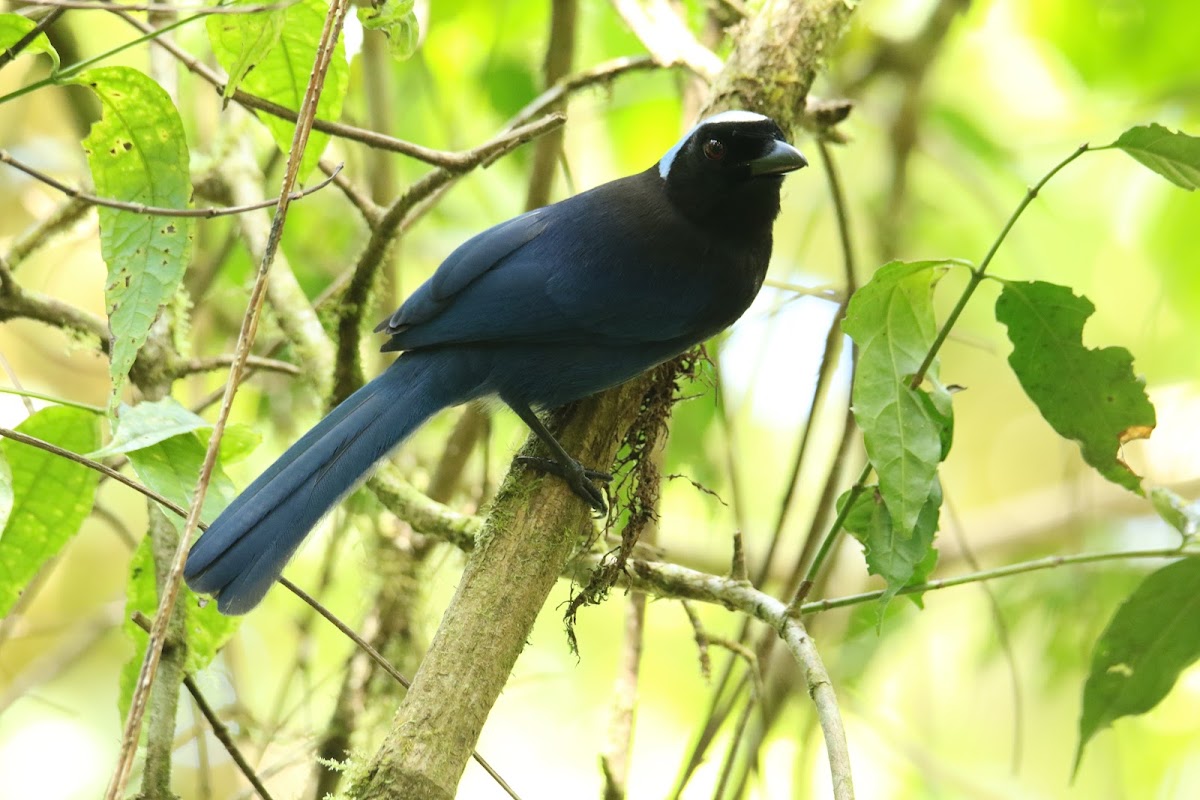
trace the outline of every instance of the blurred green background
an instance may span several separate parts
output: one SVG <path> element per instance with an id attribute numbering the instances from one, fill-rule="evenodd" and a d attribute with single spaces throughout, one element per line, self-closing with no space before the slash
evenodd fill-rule
<path id="1" fill-rule="evenodd" d="M 981 258 L 1029 184 L 1084 141 L 1105 144 L 1133 125 L 1152 121 L 1200 135 L 1200 5 L 1184 0 L 1026 0 L 962 3 L 927 0 L 865 1 L 815 93 L 856 102 L 834 156 L 844 184 L 860 281 L 888 258 Z M 860 798 L 1191 798 L 1200 796 L 1200 670 L 1189 671 L 1161 707 L 1098 735 L 1071 782 L 1081 688 L 1094 640 L 1149 564 L 1113 563 L 1044 572 L 927 594 L 925 611 L 898 600 L 877 635 L 874 606 L 823 614 L 809 621 L 844 707 Z M 1128 347 L 1159 412 L 1152 440 L 1127 446 L 1124 456 L 1150 483 L 1200 496 L 1200 196 L 1179 191 L 1116 151 L 1088 155 L 1054 180 L 1023 217 L 991 269 L 995 276 L 1066 283 L 1096 303 L 1084 342 Z M 942 379 L 967 388 L 956 395 L 956 442 L 942 473 L 945 493 L 939 577 L 1050 554 L 1169 545 L 1177 539 L 1143 502 L 1094 476 L 1039 417 L 1004 363 L 1009 346 L 991 311 L 997 288 L 984 284 L 943 351 Z M 95 797 L 108 779 L 120 738 L 116 677 L 130 650 L 119 629 L 131 539 L 145 531 L 145 505 L 124 487 L 105 485 L 95 514 L 44 577 L 35 599 L 0 628 L 0 799 Z M 689 476 L 731 501 L 730 461 L 741 491 L 737 511 L 679 479 L 667 483 L 658 540 L 671 560 L 718 574 L 727 571 L 732 531 L 741 526 L 751 560 L 761 554 L 776 518 L 834 303 L 769 287 L 745 318 L 709 350 L 719 358 L 736 436 L 732 449 L 710 390 L 679 407 L 664 471 Z M 387 75 L 387 108 L 366 109 L 356 25 L 346 31 L 354 57 L 346 118 L 428 146 L 461 150 L 485 140 L 539 91 L 549 4 L 511 1 L 417 3 L 422 25 L 418 52 Z M 559 607 L 570 595 L 565 582 L 555 591 L 478 747 L 525 798 L 600 797 L 599 768 L 627 601 L 620 594 L 580 614 L 578 659 L 567 648 Z M 304 796 L 313 739 L 329 717 L 350 647 L 278 590 L 245 623 L 222 659 L 198 679 L 248 746 L 278 798 Z M 652 165 L 689 124 L 679 71 L 637 72 L 572 98 L 556 198 Z M 675 602 L 650 603 L 629 797 L 668 797 L 710 700 L 687 617 Z M 532 150 L 528 147 L 459 183 L 398 245 L 381 316 L 468 236 L 522 211 Z M 811 140 L 796 141 L 815 165 L 787 180 L 770 279 L 808 287 L 842 287 L 842 255 L 828 189 Z M 42 325 L 20 320 L 0 326 L 0 352 L 26 388 L 103 406 L 108 388 L 106 364 L 95 353 Z M 84 179 L 80 96 L 47 88 L 0 108 L 0 147 L 70 182 Z M 318 295 L 355 258 L 365 230 L 339 193 L 324 191 L 292 207 L 282 249 L 310 297 Z M 792 685 L 747 797 L 827 797 L 828 771 L 801 677 L 777 672 Z M 102 314 L 104 274 L 93 213 L 21 267 L 22 285 Z M 265 443 L 230 474 L 242 486 L 316 418 L 319 404 L 304 383 L 267 375 L 244 386 L 233 419 L 259 425 Z M 355 534 L 330 542 L 331 527 L 362 530 L 365 498 L 338 512 L 289 569 L 296 583 L 315 587 L 331 547 L 339 561 L 323 599 L 346 620 L 361 618 L 368 551 Z M 254 264 L 237 241 L 193 319 L 197 355 L 231 351 Z M 253 135 L 265 157 L 271 144 L 255 122 L 185 75 L 179 101 L 197 167 L 223 136 Z M 175 784 L 182 797 L 237 796 L 244 785 L 211 735 L 203 737 L 213 774 L 200 777 L 196 721 L 188 706 L 179 724 Z M 607 2 L 581 0 L 576 68 L 644 50 Z M 47 188 L 6 167 L 0 169 L 0 252 L 62 199 Z M 525 431 L 507 411 L 496 415 L 485 459 L 475 457 L 457 507 L 471 509 L 485 480 L 494 487 Z M 431 636 L 460 570 L 461 553 L 437 552 L 422 577 L 421 635 Z M 828 456 L 802 474 L 777 566 L 781 575 L 800 549 Z M 125 24 L 97 11 L 67 14 L 79 58 L 133 36 Z M 437 418 L 396 456 L 422 486 L 459 411 Z M 873 588 L 856 544 L 846 542 L 825 593 L 832 597 Z M 817 451 L 828 454 L 837 442 L 847 389 L 845 365 L 815 422 Z M 360 182 L 377 169 L 374 155 L 335 140 L 327 155 Z M 683 797 L 711 798 L 729 733 L 725 730 Z M 221 247 L 234 225 L 227 219 L 199 224 L 196 271 Z M 43 59 L 22 58 L 0 72 L 0 94 L 44 76 Z M 464 798 L 499 798 L 499 789 L 472 763 L 459 790 Z M 189 406 L 221 384 L 221 372 L 181 382 L 175 395 Z M 720 608 L 699 609 L 712 635 L 733 637 L 741 619 Z M 919 39 L 931 16 L 962 5 L 943 38 L 930 45 Z M 20 398 L 0 394 L 0 423 L 12 427 L 27 415 Z M 389 156 L 397 188 L 425 173 L 424 165 Z M 943 313 L 954 302 L 966 273 L 951 271 L 937 290 Z M 203 26 L 193 24 L 176 37 L 191 52 L 206 53 Z M 136 47 L 114 61 L 146 68 L 146 49 Z M 381 731 L 392 709 L 368 708 Z M 688 0 L 690 19 L 703 17 L 704 4 Z"/>

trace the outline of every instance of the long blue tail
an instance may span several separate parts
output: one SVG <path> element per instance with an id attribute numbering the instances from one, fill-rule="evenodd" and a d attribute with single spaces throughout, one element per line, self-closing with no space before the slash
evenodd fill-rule
<path id="1" fill-rule="evenodd" d="M 477 383 L 450 353 L 404 354 L 383 373 L 349 397 L 291 447 L 223 511 L 191 549 L 183 576 L 194 591 L 216 595 L 221 613 L 244 614 L 260 602 L 305 537 L 322 516 L 361 480 L 373 465 L 440 409 L 469 400 L 475 393 Z"/>

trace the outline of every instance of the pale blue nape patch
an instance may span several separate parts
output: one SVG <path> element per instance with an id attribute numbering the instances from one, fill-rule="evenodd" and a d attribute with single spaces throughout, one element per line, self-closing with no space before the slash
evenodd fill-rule
<path id="1" fill-rule="evenodd" d="M 700 121 L 691 129 L 674 145 L 667 152 L 659 161 L 659 172 L 662 179 L 666 179 L 676 156 L 685 144 L 700 127 L 712 123 L 758 122 L 769 119 L 765 116 L 754 112 L 740 110 L 729 110 L 708 117 Z"/>

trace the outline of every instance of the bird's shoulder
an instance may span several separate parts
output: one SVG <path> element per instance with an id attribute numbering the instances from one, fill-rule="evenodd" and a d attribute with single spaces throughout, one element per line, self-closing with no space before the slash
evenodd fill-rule
<path id="1" fill-rule="evenodd" d="M 500 265 L 506 265 L 506 272 L 535 273 L 548 280 L 557 265 L 590 263 L 610 249 L 634 246 L 642 230 L 648 238 L 661 225 L 666 197 L 648 171 L 606 183 L 556 203 L 520 215 L 477 234 L 456 248 L 429 278 L 388 318 L 374 329 L 394 336 L 441 313 L 459 294 Z M 526 281 L 535 278 L 526 273 Z"/>

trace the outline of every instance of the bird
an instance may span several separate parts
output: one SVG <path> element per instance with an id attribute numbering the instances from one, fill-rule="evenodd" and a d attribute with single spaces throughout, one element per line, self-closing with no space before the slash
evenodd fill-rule
<path id="1" fill-rule="evenodd" d="M 392 450 L 439 410 L 481 398 L 500 398 L 541 439 L 552 457 L 523 459 L 528 465 L 560 477 L 591 509 L 604 513 L 606 472 L 586 468 L 564 449 L 536 415 L 622 383 L 708 339 L 737 320 L 754 300 L 766 276 L 784 176 L 808 163 L 772 118 L 749 111 L 732 109 L 700 120 L 650 168 L 499 223 L 463 243 L 375 331 L 389 337 L 380 350 L 401 353 L 393 363 L 336 407 L 235 498 L 192 546 L 185 565 L 184 580 L 194 592 L 215 596 L 222 614 L 244 614 L 260 603 L 310 530 Z"/>

